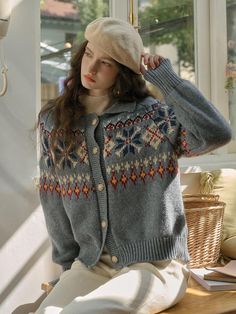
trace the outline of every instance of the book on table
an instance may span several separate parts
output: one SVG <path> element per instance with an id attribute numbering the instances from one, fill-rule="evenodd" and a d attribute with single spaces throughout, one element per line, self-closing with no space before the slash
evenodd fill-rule
<path id="1" fill-rule="evenodd" d="M 232 283 L 236 283 L 236 277 L 230 276 L 216 272 L 215 273 L 214 271 L 204 275 L 204 279 L 208 280 L 217 281 L 228 282 Z"/>
<path id="2" fill-rule="evenodd" d="M 191 275 L 195 280 L 205 288 L 210 291 L 236 290 L 236 260 L 232 260 L 234 261 L 231 261 L 226 265 L 222 267 L 210 267 L 194 269 L 190 269 Z"/>

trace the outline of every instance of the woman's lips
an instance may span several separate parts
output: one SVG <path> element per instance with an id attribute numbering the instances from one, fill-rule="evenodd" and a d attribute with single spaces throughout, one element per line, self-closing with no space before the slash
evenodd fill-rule
<path id="1" fill-rule="evenodd" d="M 87 81 L 92 82 L 96 82 L 92 77 L 88 75 L 84 75 L 84 77 Z"/>

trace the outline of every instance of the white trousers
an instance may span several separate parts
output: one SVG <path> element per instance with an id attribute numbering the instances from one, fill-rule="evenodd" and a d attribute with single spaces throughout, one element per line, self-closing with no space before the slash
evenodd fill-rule
<path id="1" fill-rule="evenodd" d="M 98 264 L 94 267 L 89 269 L 84 264 L 79 261 L 73 263 L 71 269 L 64 272 L 61 276 L 59 281 L 37 310 L 36 314 L 116 314 L 151 314 L 158 313 L 174 305 L 184 296 L 187 286 L 189 271 L 186 266 L 179 262 L 174 260 L 170 261 L 163 261 L 152 263 L 138 263 L 125 267 L 120 270 L 116 270 L 111 267 L 110 256 L 107 254 L 102 256 Z"/>

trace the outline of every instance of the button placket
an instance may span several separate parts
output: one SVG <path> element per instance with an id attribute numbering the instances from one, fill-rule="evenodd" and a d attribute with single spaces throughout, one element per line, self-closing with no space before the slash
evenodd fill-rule
<path id="1" fill-rule="evenodd" d="M 88 147 L 88 151 L 89 159 L 91 163 L 91 170 L 94 181 L 94 190 L 97 195 L 97 209 L 99 212 L 100 220 L 101 221 L 97 223 L 100 224 L 100 228 L 102 235 L 102 239 L 101 248 L 104 246 L 106 238 L 107 232 L 108 223 L 107 216 L 107 203 L 106 185 L 104 181 L 100 159 L 101 148 L 103 139 L 102 138 L 102 133 L 101 128 L 103 127 L 100 122 L 100 118 L 94 114 L 89 118 L 87 130 L 87 143 L 89 143 Z"/>

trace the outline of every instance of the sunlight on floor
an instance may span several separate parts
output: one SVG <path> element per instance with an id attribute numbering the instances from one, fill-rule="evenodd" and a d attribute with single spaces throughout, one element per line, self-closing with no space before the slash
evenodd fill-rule
<path id="1" fill-rule="evenodd" d="M 207 292 L 199 290 L 192 288 L 188 288 L 187 293 L 188 294 L 190 294 L 198 296 L 208 296 L 211 295 Z"/>

